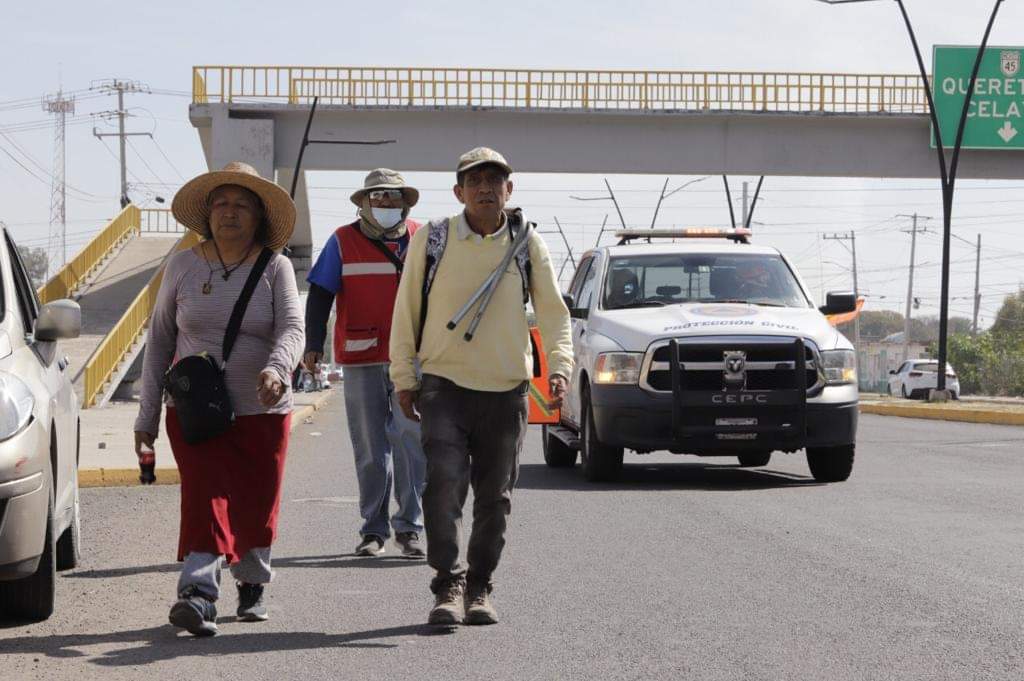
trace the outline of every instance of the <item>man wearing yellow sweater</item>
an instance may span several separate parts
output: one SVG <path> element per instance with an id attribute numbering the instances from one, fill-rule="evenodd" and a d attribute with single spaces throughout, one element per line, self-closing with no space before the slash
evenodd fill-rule
<path id="1" fill-rule="evenodd" d="M 503 260 L 515 238 L 504 208 L 512 192 L 511 167 L 499 153 L 481 146 L 459 157 L 455 195 L 465 207 L 463 213 L 417 231 L 410 244 L 395 306 L 390 343 L 390 375 L 406 416 L 422 421 L 422 441 L 427 461 L 427 481 L 423 502 L 429 564 L 437 572 L 430 586 L 436 600 L 428 619 L 431 624 L 496 624 L 498 615 L 490 601 L 491 579 L 500 559 L 522 444 L 527 427 L 527 388 L 533 365 L 524 293 L 528 291 L 547 353 L 553 408 L 560 406 L 573 365 L 569 318 L 546 245 L 535 231 L 528 236 L 529 266 L 513 259 L 505 270 L 471 342 L 463 338 L 473 315 L 467 315 L 452 331 L 445 327 Z M 459 558 L 462 510 L 471 484 L 474 492 L 473 525 L 464 567 Z M 437 265 L 428 270 L 428 251 Z M 416 359 L 422 370 L 422 380 L 416 375 Z M 433 278 L 426 289 L 423 281 L 432 274 Z"/>

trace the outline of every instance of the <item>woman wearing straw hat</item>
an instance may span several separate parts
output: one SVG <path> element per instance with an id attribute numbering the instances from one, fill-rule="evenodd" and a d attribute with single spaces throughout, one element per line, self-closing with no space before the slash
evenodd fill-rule
<path id="1" fill-rule="evenodd" d="M 239 591 L 238 616 L 241 621 L 267 620 L 263 599 L 264 585 L 271 580 L 270 548 L 275 536 L 292 404 L 290 378 L 304 347 L 303 322 L 293 268 L 285 256 L 262 251 L 278 251 L 286 245 L 294 229 L 295 207 L 287 193 L 246 164 L 233 161 L 222 170 L 202 175 L 185 184 L 175 197 L 171 209 L 177 220 L 203 237 L 202 243 L 169 258 L 150 323 L 145 358 L 140 409 L 135 425 L 136 452 L 151 448 L 158 432 L 165 373 L 177 361 L 206 352 L 222 367 L 222 347 L 230 318 L 251 272 L 255 283 L 222 376 L 235 418 L 226 431 L 194 444 L 169 398 L 166 420 L 167 435 L 181 476 L 181 514 L 178 560 L 185 561 L 178 584 L 178 601 L 171 607 L 169 622 L 198 636 L 216 634 L 216 610 L 222 561 L 229 563 Z"/>

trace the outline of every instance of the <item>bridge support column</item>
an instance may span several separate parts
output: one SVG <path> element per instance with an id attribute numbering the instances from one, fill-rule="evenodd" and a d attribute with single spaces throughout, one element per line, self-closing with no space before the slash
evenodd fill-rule
<path id="1" fill-rule="evenodd" d="M 306 290 L 306 277 L 312 265 L 311 257 L 313 248 L 310 215 L 305 171 L 300 171 L 294 199 L 296 206 L 296 219 L 295 230 L 289 244 L 292 260 L 300 290 Z M 276 183 L 290 191 L 294 173 L 294 167 L 276 169 Z"/>
<path id="2" fill-rule="evenodd" d="M 219 170 L 232 161 L 241 161 L 252 165 L 262 177 L 269 179 L 274 178 L 275 122 L 272 117 L 231 117 L 227 106 L 210 107 L 210 137 L 203 142 L 210 170 Z"/>

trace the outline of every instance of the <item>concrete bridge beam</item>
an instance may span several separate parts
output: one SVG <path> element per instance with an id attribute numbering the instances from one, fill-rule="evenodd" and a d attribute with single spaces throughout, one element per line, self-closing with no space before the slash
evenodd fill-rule
<path id="1" fill-rule="evenodd" d="M 519 172 L 701 174 L 849 177 L 938 178 L 938 159 L 929 144 L 929 121 L 927 115 L 871 113 L 854 114 L 703 111 L 618 111 L 513 109 L 462 107 L 359 107 L 328 105 L 319 107 L 311 132 L 312 139 L 355 140 L 398 139 L 398 144 L 379 146 L 310 145 L 306 151 L 302 169 L 364 171 L 381 165 L 407 171 L 453 171 L 459 153 L 483 144 L 501 150 Z M 279 180 L 290 179 L 308 115 L 308 105 L 274 103 L 192 104 L 191 119 L 200 131 L 211 167 L 235 158 L 250 161 L 265 173 L 277 167 Z M 1019 154 L 999 151 L 966 151 L 961 158 L 959 178 L 1024 179 L 1024 165 Z M 292 246 L 312 248 L 307 203 L 303 190 L 302 215 Z"/>

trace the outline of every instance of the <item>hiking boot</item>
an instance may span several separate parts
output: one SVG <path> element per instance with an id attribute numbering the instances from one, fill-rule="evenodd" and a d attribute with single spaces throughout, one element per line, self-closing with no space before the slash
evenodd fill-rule
<path id="1" fill-rule="evenodd" d="M 469 585 L 466 590 L 465 597 L 465 612 L 464 623 L 468 625 L 484 625 L 495 624 L 499 621 L 496 611 L 489 599 L 490 588 L 486 585 Z"/>
<path id="2" fill-rule="evenodd" d="M 201 637 L 214 636 L 218 631 L 216 621 L 217 612 L 214 602 L 193 587 L 189 587 L 180 594 L 179 598 L 171 608 L 169 615 L 169 621 L 173 626 L 185 629 L 194 636 Z"/>
<path id="3" fill-rule="evenodd" d="M 464 583 L 460 580 L 450 580 L 437 588 L 434 606 L 428 615 L 428 624 L 455 626 L 463 619 L 463 601 Z"/>
<path id="4" fill-rule="evenodd" d="M 236 613 L 239 621 L 250 622 L 266 621 L 270 618 L 263 602 L 264 584 L 236 583 L 238 591 L 238 607 Z"/>
<path id="5" fill-rule="evenodd" d="M 355 550 L 355 555 L 362 557 L 372 557 L 381 555 L 384 551 L 385 544 L 384 539 L 376 535 L 369 534 L 363 536 L 361 541 L 357 546 Z"/>
<path id="6" fill-rule="evenodd" d="M 401 549 L 401 555 L 403 558 L 416 559 L 424 558 L 426 554 L 422 546 L 418 532 L 400 532 L 395 534 L 395 542 Z"/>

